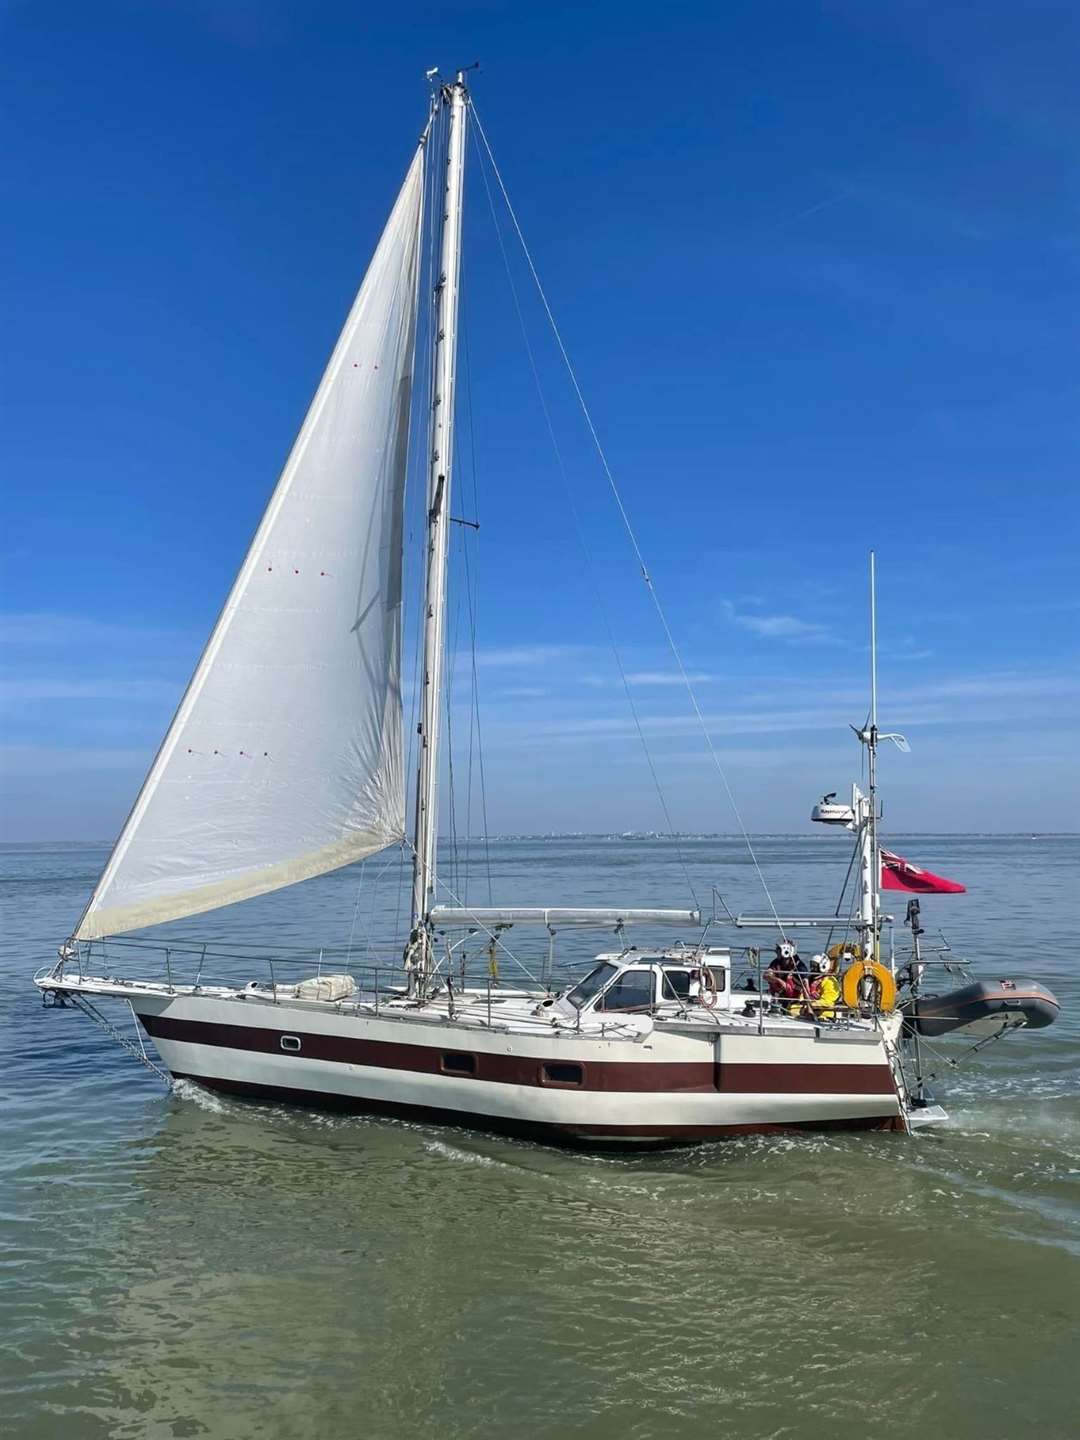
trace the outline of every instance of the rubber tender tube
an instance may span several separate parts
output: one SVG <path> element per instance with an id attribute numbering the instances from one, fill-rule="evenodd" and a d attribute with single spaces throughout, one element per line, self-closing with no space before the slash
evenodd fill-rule
<path id="1" fill-rule="evenodd" d="M 1055 995 L 1039 982 L 1025 978 L 995 981 L 978 981 L 943 994 L 921 995 L 906 1002 L 902 1008 L 909 1028 L 918 1034 L 932 1038 L 975 1027 L 992 1029 L 996 1024 L 1023 1025 L 1029 1028 L 1044 1028 L 1056 1020 L 1060 1007 Z"/>

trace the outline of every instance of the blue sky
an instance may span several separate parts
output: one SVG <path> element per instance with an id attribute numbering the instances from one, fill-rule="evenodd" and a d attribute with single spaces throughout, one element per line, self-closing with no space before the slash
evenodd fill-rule
<path id="1" fill-rule="evenodd" d="M 866 713 L 865 555 L 879 552 L 882 722 L 908 733 L 913 754 L 886 758 L 887 816 L 899 830 L 1075 829 L 1078 799 L 1078 183 L 1080 12 L 1071 4 L 800 3 L 385 6 L 278 3 L 110 3 L 6 5 L 3 24 L 8 159 L 3 474 L 2 686 L 5 838 L 109 838 L 119 826 L 241 558 L 380 230 L 425 113 L 424 69 L 482 60 L 473 91 L 748 827 L 800 831 L 816 794 L 847 785 L 859 762 L 845 725 Z M 663 823 L 596 600 L 602 594 L 676 825 L 689 829 L 735 828 L 533 297 L 524 310 L 590 550 L 586 564 L 541 415 L 479 174 L 467 189 L 465 308 L 472 426 L 462 425 L 457 512 L 475 506 L 481 534 L 461 538 L 479 582 L 477 652 L 489 817 L 492 830 L 660 828 Z M 459 781 L 468 763 L 468 625 L 457 597 L 454 727 Z"/>

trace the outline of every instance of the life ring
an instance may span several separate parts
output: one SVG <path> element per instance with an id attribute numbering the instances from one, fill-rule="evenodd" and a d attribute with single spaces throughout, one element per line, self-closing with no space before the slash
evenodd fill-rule
<path id="1" fill-rule="evenodd" d="M 718 997 L 718 993 L 714 977 L 710 969 L 701 966 L 700 974 L 699 1003 L 711 1010 L 715 1005 Z"/>
<path id="2" fill-rule="evenodd" d="M 842 983 L 843 1002 L 849 1009 L 857 1009 L 866 1002 L 860 992 L 864 979 L 873 979 L 878 989 L 878 1008 L 883 1012 L 893 1011 L 896 1001 L 896 984 L 894 976 L 886 967 L 875 961 L 863 960 L 850 966 L 844 973 Z"/>
<path id="3" fill-rule="evenodd" d="M 860 943 L 851 941 L 843 941 L 828 947 L 826 954 L 830 960 L 837 962 L 846 957 L 856 961 L 861 961 L 864 957 L 863 947 Z"/>

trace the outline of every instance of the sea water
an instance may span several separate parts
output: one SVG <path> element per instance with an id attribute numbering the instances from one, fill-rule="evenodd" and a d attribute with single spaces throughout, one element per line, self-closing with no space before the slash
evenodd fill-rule
<path id="1" fill-rule="evenodd" d="M 1073 1440 L 1080 1432 L 1076 1350 L 1080 1304 L 1080 1104 L 1076 1068 L 1080 1002 L 1075 915 L 1080 846 L 1078 838 L 905 837 L 902 853 L 969 886 L 967 895 L 923 899 L 923 923 L 988 976 L 1033 974 L 1057 991 L 1063 1015 L 1052 1029 L 1011 1035 L 935 1085 L 950 1122 L 937 1133 L 762 1136 L 652 1154 L 590 1155 L 454 1130 L 221 1099 L 184 1083 L 171 1093 L 74 1009 L 44 1009 L 29 979 L 71 929 L 106 855 L 100 846 L 8 847 L 3 853 L 0 1211 L 0 1430 L 24 1440 L 181 1437 L 527 1437 L 819 1437 Z M 733 909 L 768 908 L 740 841 L 553 840 L 475 844 L 443 861 L 456 893 L 499 903 L 689 905 L 691 888 L 709 909 L 714 885 Z M 168 929 L 171 937 L 351 948 L 351 965 L 397 962 L 405 879 L 395 855 Z M 831 837 L 758 839 L 757 853 L 777 905 L 792 911 L 831 911 L 848 857 Z M 558 935 L 559 959 L 583 962 L 614 937 Z M 548 938 L 509 932 L 507 948 L 535 968 Z M 965 1042 L 938 1042 L 953 1057 Z"/>

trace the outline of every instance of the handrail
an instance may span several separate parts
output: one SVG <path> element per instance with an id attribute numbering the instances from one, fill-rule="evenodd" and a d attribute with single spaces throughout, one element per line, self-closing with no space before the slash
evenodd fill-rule
<path id="1" fill-rule="evenodd" d="M 166 943 L 117 937 L 106 943 L 98 939 L 66 946 L 54 966 L 38 972 L 36 980 L 56 979 L 60 989 L 68 966 L 81 978 L 94 973 L 94 962 L 105 962 L 98 975 L 125 985 L 143 983 L 160 984 L 173 991 L 190 987 L 203 994 L 218 988 L 249 991 L 274 1001 L 295 998 L 295 987 L 303 980 L 347 972 L 356 988 L 329 1004 L 380 1006 L 388 1000 L 399 1001 L 408 998 L 405 971 L 386 964 L 353 963 L 346 948 L 316 947 L 292 954 L 272 953 L 262 946 L 257 953 L 238 954 L 228 948 L 216 953 L 206 943 L 170 940 Z M 727 990 L 739 1003 L 709 1010 L 718 1020 L 755 1009 L 760 1029 L 775 1018 L 800 1018 L 815 1023 L 830 1024 L 870 1018 L 874 1012 L 846 1006 L 840 998 L 826 1007 L 808 994 L 812 975 L 800 972 L 804 992 L 800 998 L 775 995 L 768 990 L 766 958 L 756 946 L 728 951 Z M 545 984 L 502 984 L 481 961 L 470 967 L 463 958 L 451 971 L 455 1004 L 486 1000 L 490 1020 L 492 1007 L 507 999 L 557 995 L 578 981 L 593 959 L 553 966 Z M 249 971 L 259 966 L 265 979 L 248 979 L 238 985 L 235 975 L 214 974 L 217 960 L 242 962 Z M 652 1013 L 698 1007 L 674 994 L 646 1007 Z M 684 964 L 708 964 L 697 949 L 687 949 Z M 159 961 L 157 970 L 146 962 L 155 954 Z M 824 1009 L 836 1018 L 827 1021 L 820 1012 Z M 956 971 L 955 963 L 944 962 L 944 967 Z M 627 958 L 646 958 L 630 951 Z M 120 957 L 133 963 L 117 965 Z M 132 975 L 137 960 L 139 975 Z M 335 970 L 334 961 L 345 961 Z M 435 976 L 442 986 L 446 978 Z"/>

